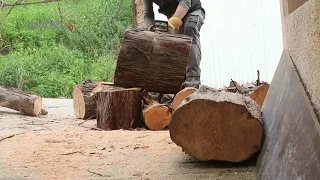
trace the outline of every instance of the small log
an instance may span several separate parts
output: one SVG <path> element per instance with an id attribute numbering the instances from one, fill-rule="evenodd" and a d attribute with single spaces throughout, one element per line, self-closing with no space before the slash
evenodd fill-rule
<path id="1" fill-rule="evenodd" d="M 143 96 L 144 104 L 143 115 L 143 119 L 146 126 L 151 130 L 155 131 L 164 130 L 170 123 L 172 116 L 173 112 L 171 108 L 170 108 L 164 104 L 161 104 L 157 101 L 152 98 L 148 93 L 144 93 Z"/>
<path id="2" fill-rule="evenodd" d="M 8 88 L 0 87 L 0 104 L 3 108 L 4 107 L 18 111 L 26 115 L 33 116 L 37 116 L 42 115 L 42 97 L 40 96 L 25 93 L 22 91 L 18 89 L 12 88 Z"/>
<path id="3" fill-rule="evenodd" d="M 126 88 L 106 86 L 99 92 L 94 95 L 96 101 L 97 107 L 96 115 L 97 121 L 97 127 L 106 130 L 114 130 L 123 129 L 127 130 L 131 128 L 135 128 L 140 126 L 141 122 L 141 88 Z"/>
<path id="4" fill-rule="evenodd" d="M 191 87 L 187 88 L 185 88 L 178 93 L 176 95 L 174 98 L 174 100 L 173 100 L 171 108 L 174 110 L 176 110 L 183 100 L 190 95 L 196 91 L 198 89 Z"/>
<path id="5" fill-rule="evenodd" d="M 192 42 L 192 38 L 181 34 L 175 35 L 167 33 L 146 31 L 142 30 L 127 30 L 124 35 L 124 36 L 118 57 L 114 78 L 114 83 L 116 86 L 128 88 L 139 87 L 148 91 L 149 92 L 156 92 L 166 94 L 175 94 L 179 92 L 185 77 L 186 69 L 190 54 Z"/>
<path id="6" fill-rule="evenodd" d="M 186 153 L 201 161 L 217 160 L 221 161 L 240 162 L 248 159 L 256 153 L 260 148 L 262 142 L 263 126 L 261 119 L 261 112 L 257 104 L 250 97 L 237 93 L 226 92 L 224 91 L 220 92 L 205 86 L 201 86 L 198 90 L 184 100 L 174 113 L 169 128 L 170 136 L 173 142 L 179 146 L 181 146 Z"/>
<path id="7" fill-rule="evenodd" d="M 84 84 L 78 85 L 73 88 L 72 97 L 73 95 L 73 105 L 74 113 L 77 119 L 92 119 L 96 118 L 96 103 L 94 99 L 94 96 L 91 95 L 93 89 L 97 87 L 100 84 L 91 82 L 85 82 Z"/>
<path id="8" fill-rule="evenodd" d="M 262 108 L 263 104 L 269 89 L 270 85 L 268 84 L 262 84 L 260 85 L 256 88 L 255 89 L 251 95 L 249 96 L 259 105 L 260 109 Z"/>

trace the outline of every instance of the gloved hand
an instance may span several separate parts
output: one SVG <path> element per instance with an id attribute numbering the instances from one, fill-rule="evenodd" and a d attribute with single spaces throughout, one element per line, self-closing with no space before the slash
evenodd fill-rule
<path id="1" fill-rule="evenodd" d="M 179 29 L 182 25 L 183 23 L 181 19 L 177 17 L 173 17 L 175 16 L 171 17 L 168 21 L 169 28 L 168 26 L 169 33 L 175 34 L 178 33 Z"/>

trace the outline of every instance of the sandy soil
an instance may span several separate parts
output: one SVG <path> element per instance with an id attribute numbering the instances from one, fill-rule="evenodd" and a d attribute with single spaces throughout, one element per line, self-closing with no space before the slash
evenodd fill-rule
<path id="1" fill-rule="evenodd" d="M 177 146 L 171 140 L 168 131 L 161 131 L 157 132 L 147 131 L 97 131 L 95 120 L 84 121 L 75 119 L 73 113 L 72 104 L 72 100 L 68 99 L 44 99 L 44 106 L 48 110 L 49 114 L 45 116 L 37 117 L 26 117 L 14 111 L 3 108 L 0 108 L 0 179 L 226 179 L 231 180 L 252 179 L 256 179 L 254 163 L 238 164 L 231 164 L 219 162 L 199 162 L 186 154 Z"/>

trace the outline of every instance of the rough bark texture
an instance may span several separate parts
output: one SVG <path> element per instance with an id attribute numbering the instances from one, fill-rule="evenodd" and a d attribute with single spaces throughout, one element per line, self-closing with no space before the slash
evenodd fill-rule
<path id="1" fill-rule="evenodd" d="M 320 63 L 319 59 L 320 55 L 320 1 L 318 0 L 309 0 L 300 7 L 290 14 L 287 20 L 287 34 L 288 51 L 301 78 L 303 84 L 310 99 L 315 111 L 320 119 L 320 81 L 317 79 L 320 75 Z"/>
<path id="2" fill-rule="evenodd" d="M 73 103 L 74 113 L 77 119 L 92 119 L 96 118 L 96 103 L 94 99 L 94 96 L 92 96 L 92 90 L 98 86 L 100 84 L 96 83 L 83 83 L 85 84 L 78 85 L 74 87 L 72 95 L 73 97 Z"/>
<path id="3" fill-rule="evenodd" d="M 156 131 L 165 129 L 170 123 L 172 116 L 173 112 L 172 109 L 164 104 L 161 104 L 146 93 L 144 93 L 143 96 L 144 108 L 142 112 L 145 125 L 151 130 L 152 130 Z"/>
<path id="4" fill-rule="evenodd" d="M 261 119 L 261 112 L 257 104 L 249 97 L 237 93 L 221 92 L 202 85 L 198 90 L 184 100 L 174 113 L 169 127 L 170 137 L 175 144 L 182 147 L 185 152 L 199 160 L 203 161 L 212 160 L 216 160 L 234 162 L 240 162 L 246 160 L 255 154 L 260 148 L 262 142 L 263 126 Z"/>
<path id="5" fill-rule="evenodd" d="M 140 28 L 144 27 L 144 7 L 143 0 L 132 0 L 133 13 L 134 23 L 134 24 L 136 28 Z"/>
<path id="6" fill-rule="evenodd" d="M 183 35 L 174 35 L 166 33 L 137 30 L 127 30 L 125 34 L 119 54 L 114 78 L 114 83 L 116 86 L 128 88 L 136 87 L 140 87 L 150 92 L 157 92 L 167 94 L 175 94 L 179 91 L 184 80 L 186 68 L 190 53 L 192 41 L 190 37 Z"/>
<path id="7" fill-rule="evenodd" d="M 38 116 L 42 114 L 42 97 L 25 93 L 20 90 L 12 88 L 8 88 L 0 87 L 0 105 L 20 112 L 26 115 L 33 116 Z"/>
<path id="8" fill-rule="evenodd" d="M 94 95 L 97 105 L 97 127 L 105 130 L 109 130 L 128 129 L 138 127 L 141 123 L 141 89 L 137 88 L 132 88 L 128 89 L 116 87 L 105 87 L 104 89 Z"/>

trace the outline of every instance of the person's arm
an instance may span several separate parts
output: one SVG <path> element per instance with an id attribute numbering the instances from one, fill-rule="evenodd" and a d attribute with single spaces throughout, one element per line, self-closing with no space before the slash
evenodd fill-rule
<path id="1" fill-rule="evenodd" d="M 147 28 L 151 26 L 152 24 L 153 26 L 154 20 L 154 15 L 153 6 L 153 2 L 150 0 L 144 0 L 144 23 Z"/>
<path id="2" fill-rule="evenodd" d="M 187 13 L 191 6 L 191 0 L 180 0 L 179 3 L 179 4 L 173 16 L 174 17 L 176 17 L 180 19 L 183 19 Z"/>

